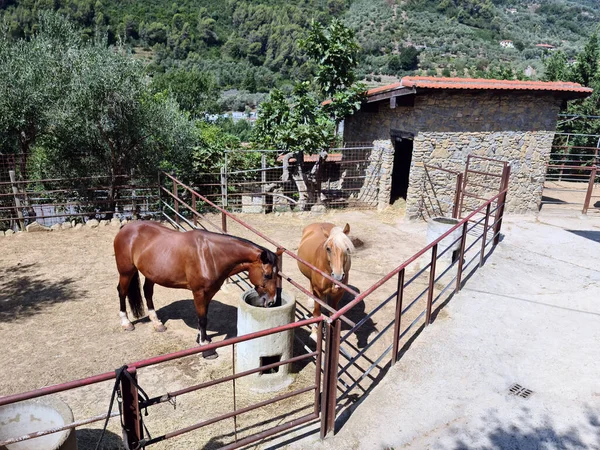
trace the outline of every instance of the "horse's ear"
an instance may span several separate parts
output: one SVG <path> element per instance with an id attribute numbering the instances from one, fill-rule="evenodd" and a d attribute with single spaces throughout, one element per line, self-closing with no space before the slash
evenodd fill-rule
<path id="1" fill-rule="evenodd" d="M 284 253 L 285 249 L 283 248 L 278 248 L 276 252 L 276 254 L 278 257 L 282 255 Z"/>
<path id="2" fill-rule="evenodd" d="M 344 234 L 348 235 L 350 231 L 350 227 L 348 223 L 347 222 L 343 230 Z"/>

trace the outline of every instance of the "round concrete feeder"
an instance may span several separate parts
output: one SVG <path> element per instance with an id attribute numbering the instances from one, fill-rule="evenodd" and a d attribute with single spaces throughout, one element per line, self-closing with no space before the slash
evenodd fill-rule
<path id="1" fill-rule="evenodd" d="M 25 401 L 0 407 L 0 442 L 32 433 L 59 427 L 73 423 L 73 413 L 67 404 L 57 399 L 45 398 L 31 401 Z M 16 443 L 1 447 L 1 450 L 78 450 L 74 428 L 63 431 Z"/>
<path id="2" fill-rule="evenodd" d="M 427 235 L 427 245 L 437 239 L 459 223 L 459 219 L 440 217 L 435 217 L 428 220 Z M 453 258 L 453 253 L 460 249 L 460 238 L 462 233 L 462 229 L 460 226 L 448 236 L 441 241 L 438 245 L 437 254 L 439 255 L 450 246 L 451 248 L 439 258 L 447 262 L 451 262 Z"/>
<path id="3" fill-rule="evenodd" d="M 291 294 L 282 291 L 281 298 L 282 306 L 266 308 L 252 305 L 258 300 L 258 295 L 254 289 L 242 293 L 238 307 L 237 324 L 238 336 L 260 331 L 295 322 L 295 297 Z M 292 357 L 294 336 L 294 329 L 281 332 L 236 344 L 236 369 L 237 373 L 286 360 Z M 277 367 L 240 378 L 237 382 L 254 391 L 263 392 L 277 391 L 286 388 L 292 381 L 289 363 Z"/>

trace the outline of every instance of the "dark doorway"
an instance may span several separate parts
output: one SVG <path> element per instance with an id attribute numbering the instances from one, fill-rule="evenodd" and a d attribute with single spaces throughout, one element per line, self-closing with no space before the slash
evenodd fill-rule
<path id="1" fill-rule="evenodd" d="M 394 161 L 392 175 L 392 181 L 390 203 L 394 203 L 397 199 L 402 198 L 406 200 L 409 183 L 409 179 L 412 156 L 413 148 L 413 140 L 399 137 L 393 137 L 395 150 L 394 153 Z"/>

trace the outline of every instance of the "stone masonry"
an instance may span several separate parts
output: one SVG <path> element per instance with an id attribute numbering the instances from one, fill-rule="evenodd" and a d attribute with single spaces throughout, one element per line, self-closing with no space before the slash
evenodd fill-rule
<path id="1" fill-rule="evenodd" d="M 377 190 L 378 207 L 382 208 L 389 204 L 392 176 L 394 147 L 390 137 L 394 133 L 411 133 L 414 137 L 406 213 L 409 218 L 419 215 L 427 201 L 424 193 L 433 188 L 444 205 L 453 200 L 455 185 L 451 175 L 425 170 L 424 163 L 463 172 L 468 154 L 489 157 L 511 162 L 510 188 L 507 199 L 507 212 L 516 213 L 537 212 L 540 205 L 545 174 L 555 130 L 557 116 L 563 99 L 547 94 L 537 94 L 518 91 L 513 92 L 432 90 L 418 93 L 414 98 L 414 105 L 402 106 L 391 109 L 388 101 L 374 102 L 345 121 L 345 141 L 374 141 L 374 147 L 363 190 Z M 480 188 L 469 188 L 488 197 L 498 192 L 499 180 L 489 178 L 471 182 L 489 185 L 489 192 L 482 193 Z"/>

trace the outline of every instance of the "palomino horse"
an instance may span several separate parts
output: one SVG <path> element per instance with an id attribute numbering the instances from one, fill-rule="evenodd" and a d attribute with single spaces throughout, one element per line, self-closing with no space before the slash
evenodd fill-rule
<path id="1" fill-rule="evenodd" d="M 198 341 L 202 346 L 211 342 L 206 332 L 208 307 L 210 301 L 228 277 L 243 271 L 248 271 L 250 282 L 255 286 L 261 306 L 268 307 L 275 303 L 277 291 L 277 254 L 242 238 L 198 230 L 179 232 L 150 221 L 141 221 L 128 224 L 121 229 L 113 241 L 119 278 L 117 289 L 119 294 L 121 325 L 127 332 L 135 329 L 127 316 L 125 298 L 129 299 L 130 308 L 136 318 L 143 317 L 144 311 L 140 289 L 139 271 L 145 278 L 143 289 L 148 309 L 148 315 L 156 331 L 166 331 L 155 311 L 152 297 L 155 284 L 171 288 L 189 289 L 193 292 L 194 302 L 198 318 Z M 217 357 L 216 352 L 204 352 L 203 356 L 209 358 Z"/>
<path id="2" fill-rule="evenodd" d="M 351 266 L 351 253 L 354 249 L 353 243 L 347 235 L 351 229 L 347 223 L 343 229 L 330 223 L 314 223 L 304 228 L 301 241 L 297 251 L 299 257 L 326 273 L 330 273 L 333 278 L 347 285 Z M 331 306 L 336 309 L 345 291 L 332 282 L 298 261 L 299 268 L 303 275 L 310 280 L 311 290 L 316 297 L 326 302 Z M 321 316 L 320 304 L 315 301 L 313 317 Z M 316 330 L 313 326 L 312 338 L 316 340 Z"/>

